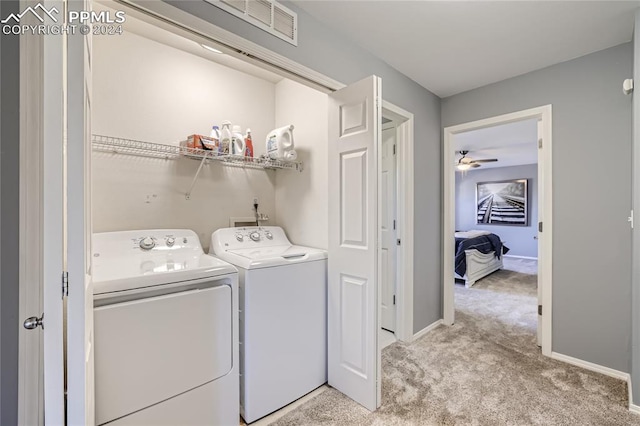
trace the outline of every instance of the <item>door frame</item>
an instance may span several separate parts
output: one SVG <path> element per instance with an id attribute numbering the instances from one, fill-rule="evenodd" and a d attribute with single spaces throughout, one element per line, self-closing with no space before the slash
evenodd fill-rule
<path id="1" fill-rule="evenodd" d="M 396 128 L 396 200 L 397 236 L 401 241 L 401 245 L 397 246 L 396 265 L 396 329 L 394 334 L 399 341 L 410 342 L 414 340 L 413 326 L 414 240 L 414 147 L 414 115 L 407 111 L 383 99 L 382 108 L 382 115 L 393 120 Z"/>
<path id="2" fill-rule="evenodd" d="M 544 178 L 538 188 L 538 212 L 539 222 L 544 222 L 543 232 L 539 233 L 538 284 L 541 288 L 543 312 L 542 319 L 542 355 L 551 356 L 552 350 L 552 198 L 552 105 L 543 106 L 501 115 L 444 128 L 444 150 L 442 167 L 444 175 L 444 205 L 443 248 L 443 322 L 447 325 L 453 325 L 455 318 L 454 293 L 454 241 L 452 237 L 455 231 L 455 155 L 454 138 L 456 134 L 529 119 L 538 119 L 542 125 L 542 145 L 538 151 L 538 169 L 543 172 Z"/>

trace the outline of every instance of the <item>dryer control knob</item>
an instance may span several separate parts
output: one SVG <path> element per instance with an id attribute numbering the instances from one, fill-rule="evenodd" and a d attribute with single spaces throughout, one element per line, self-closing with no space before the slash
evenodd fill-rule
<path id="1" fill-rule="evenodd" d="M 166 241 L 166 245 L 169 247 L 172 247 L 175 243 L 175 238 L 173 237 L 168 237 Z"/>
<path id="2" fill-rule="evenodd" d="M 252 240 L 256 242 L 260 240 L 260 234 L 257 232 L 252 232 L 250 235 L 251 240 Z"/>
<path id="3" fill-rule="evenodd" d="M 149 250 L 155 247 L 155 241 L 150 237 L 145 237 L 140 240 L 139 245 L 141 249 L 145 250 Z"/>
<path id="4" fill-rule="evenodd" d="M 236 237 L 237 241 L 242 242 L 244 239 L 243 235 L 241 234 L 236 234 Z"/>
<path id="5" fill-rule="evenodd" d="M 270 240 L 273 239 L 273 236 L 271 232 L 270 231 L 266 231 L 265 234 L 266 238 Z"/>

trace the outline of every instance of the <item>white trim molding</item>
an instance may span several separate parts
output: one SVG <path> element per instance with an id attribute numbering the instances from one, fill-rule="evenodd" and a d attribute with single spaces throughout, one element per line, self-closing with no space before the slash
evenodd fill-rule
<path id="1" fill-rule="evenodd" d="M 551 352 L 551 358 L 560 361 L 579 367 L 611 377 L 624 381 L 628 381 L 630 377 L 629 373 L 627 373 L 597 364 L 555 352 Z"/>
<path id="2" fill-rule="evenodd" d="M 410 342 L 414 339 L 413 331 L 414 247 L 413 237 L 414 233 L 414 144 L 414 114 L 383 100 L 382 107 L 384 116 L 392 119 L 396 123 L 397 167 L 397 202 L 398 236 L 402 243 L 398 248 L 397 273 L 397 312 L 396 316 L 397 328 L 395 334 L 399 341 Z"/>
<path id="3" fill-rule="evenodd" d="M 630 374 L 604 366 L 555 352 L 551 352 L 551 358 L 563 362 L 579 367 L 617 379 L 627 382 L 628 392 L 628 408 L 630 412 L 640 415 L 640 406 L 633 404 L 633 400 L 632 383 Z"/>
<path id="4" fill-rule="evenodd" d="M 628 408 L 630 412 L 640 415 L 640 406 L 634 404 L 633 402 L 632 381 L 631 377 L 629 374 L 627 379 L 628 393 Z"/>
<path id="5" fill-rule="evenodd" d="M 541 138 L 543 142 L 538 154 L 539 169 L 543 170 L 544 179 L 539 186 L 538 204 L 539 208 L 539 221 L 544 223 L 544 229 L 539 241 L 538 272 L 538 282 L 541 288 L 541 303 L 543 307 L 541 334 L 542 353 L 546 356 L 551 356 L 552 348 L 552 211 L 552 105 L 538 107 L 444 128 L 444 151 L 443 155 L 444 193 L 443 207 L 444 211 L 443 238 L 443 322 L 447 325 L 453 325 L 455 318 L 454 293 L 454 256 L 455 206 L 455 150 L 454 139 L 456 134 L 529 119 L 537 119 L 542 123 Z"/>
<path id="6" fill-rule="evenodd" d="M 440 319 L 421 330 L 413 335 L 413 339 L 414 341 L 419 339 L 427 334 L 442 324 L 443 324 L 443 320 L 441 319 Z"/>

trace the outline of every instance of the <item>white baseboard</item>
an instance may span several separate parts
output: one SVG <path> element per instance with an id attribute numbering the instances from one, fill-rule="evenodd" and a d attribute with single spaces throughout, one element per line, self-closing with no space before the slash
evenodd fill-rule
<path id="1" fill-rule="evenodd" d="M 443 319 L 440 319 L 426 327 L 418 332 L 414 334 L 413 339 L 414 341 L 422 337 L 443 323 Z"/>
<path id="2" fill-rule="evenodd" d="M 569 356 L 555 352 L 551 352 L 551 358 L 561 361 L 592 371 L 606 375 L 629 383 L 630 377 L 629 373 L 627 373 L 593 363 Z"/>
<path id="3" fill-rule="evenodd" d="M 630 412 L 640 415 L 640 406 L 633 404 L 632 382 L 630 374 L 627 381 L 628 387 L 628 391 L 629 405 L 628 407 Z"/>
<path id="4" fill-rule="evenodd" d="M 536 257 L 525 256 L 515 255 L 504 254 L 503 256 L 509 258 L 514 258 L 532 260 L 538 260 L 538 258 Z"/>
<path id="5" fill-rule="evenodd" d="M 621 380 L 626 381 L 628 386 L 628 408 L 630 412 L 640 415 L 640 406 L 633 404 L 633 400 L 632 383 L 630 374 L 586 361 L 555 352 L 551 352 L 551 358 L 595 372 L 599 373 Z"/>

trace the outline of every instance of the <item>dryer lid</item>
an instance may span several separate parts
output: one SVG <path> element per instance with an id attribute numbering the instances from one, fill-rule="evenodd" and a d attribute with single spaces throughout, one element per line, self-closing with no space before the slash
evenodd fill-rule
<path id="1" fill-rule="evenodd" d="M 314 248 L 294 245 L 288 245 L 284 246 L 256 247 L 252 248 L 229 250 L 216 255 L 226 261 L 244 269 L 253 269 L 289 265 L 297 263 L 314 261 L 326 259 L 327 255 L 326 251 Z"/>
<path id="2" fill-rule="evenodd" d="M 123 231 L 93 234 L 92 275 L 94 286 L 94 295 L 151 287 L 167 284 L 237 273 L 236 269 L 227 263 L 211 256 L 204 254 L 197 236 L 192 230 L 141 230 L 139 231 Z M 146 237 L 154 243 L 152 248 L 142 248 L 141 244 Z"/>

